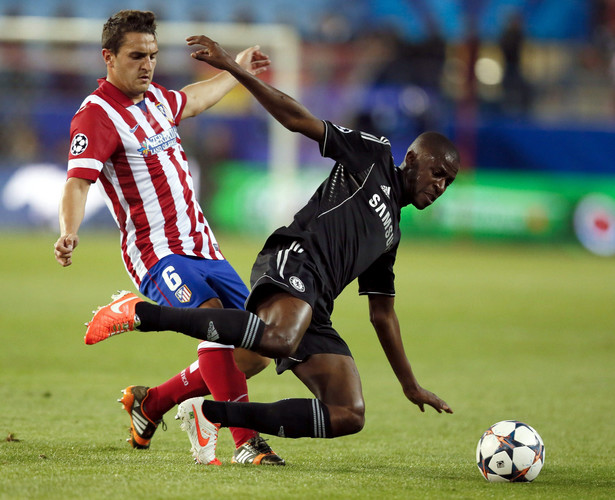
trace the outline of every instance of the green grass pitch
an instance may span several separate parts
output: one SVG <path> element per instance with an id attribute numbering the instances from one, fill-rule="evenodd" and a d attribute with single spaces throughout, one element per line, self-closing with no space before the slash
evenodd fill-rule
<path id="1" fill-rule="evenodd" d="M 63 270 L 51 256 L 56 234 L 2 234 L 0 248 L 1 289 L 0 327 L 0 499 L 31 498 L 153 498 L 374 498 L 466 499 L 489 498 L 607 499 L 615 495 L 615 451 L 613 440 L 615 405 L 615 260 L 594 257 L 573 246 L 527 246 L 404 240 L 398 256 L 396 304 L 409 357 L 420 382 L 446 400 L 456 413 L 440 415 L 428 408 L 425 415 L 405 399 L 368 321 L 366 298 L 358 296 L 353 283 L 338 300 L 333 322 L 353 350 L 362 378 L 367 407 L 366 426 L 360 434 L 332 440 L 285 440 L 273 436 L 269 442 L 289 463 L 284 469 L 230 465 L 232 442 L 227 429 L 221 432 L 218 450 L 223 467 L 202 467 L 192 464 L 188 440 L 169 411 L 167 432 L 158 431 L 149 451 L 132 450 L 127 444 L 128 416 L 115 401 L 128 384 L 158 385 L 194 361 L 196 341 L 175 333 L 129 333 L 95 346 L 85 346 L 82 339 L 90 311 L 119 289 L 133 289 L 120 261 L 117 233 L 83 233 L 72 267 Z M 522 420 L 534 427 L 546 442 L 546 463 L 539 477 L 531 484 L 491 484 L 482 478 L 474 462 L 476 443 L 487 426 L 504 419 Z M 249 382 L 252 401 L 272 401 L 287 397 L 308 397 L 308 391 L 290 374 L 276 376 L 272 367 Z M 219 234 L 225 254 L 245 278 L 261 242 Z"/>

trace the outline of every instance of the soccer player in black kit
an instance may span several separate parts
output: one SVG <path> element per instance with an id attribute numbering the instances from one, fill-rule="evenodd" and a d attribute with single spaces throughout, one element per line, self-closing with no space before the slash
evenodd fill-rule
<path id="1" fill-rule="evenodd" d="M 399 323 L 394 308 L 394 264 L 400 237 L 399 222 L 401 207 L 411 204 L 421 210 L 434 202 L 456 177 L 461 161 L 454 145 L 443 135 L 433 132 L 423 133 L 409 146 L 402 165 L 394 166 L 389 140 L 338 126 L 316 118 L 295 100 L 245 71 L 215 42 L 204 36 L 187 38 L 189 44 L 202 46 L 191 55 L 217 68 L 230 72 L 281 124 L 318 142 L 322 154 L 336 162 L 330 174 L 289 226 L 279 228 L 268 238 L 253 267 L 251 278 L 252 289 L 245 311 L 165 308 L 136 299 L 117 305 L 111 312 L 112 303 L 100 309 L 89 324 L 85 343 L 94 343 L 127 330 L 154 331 L 174 330 L 201 339 L 208 339 L 249 349 L 276 359 L 278 374 L 290 369 L 308 388 L 317 399 L 288 399 L 272 403 L 243 403 L 204 401 L 201 408 L 194 408 L 200 418 L 222 426 L 248 427 L 264 433 L 286 437 L 332 438 L 358 432 L 364 426 L 364 402 L 359 374 L 349 348 L 330 323 L 334 300 L 350 282 L 358 277 L 359 293 L 368 296 L 370 318 L 386 356 L 408 399 L 423 411 L 427 404 L 439 412 L 453 413 L 450 407 L 436 395 L 418 384 L 404 350 Z"/>

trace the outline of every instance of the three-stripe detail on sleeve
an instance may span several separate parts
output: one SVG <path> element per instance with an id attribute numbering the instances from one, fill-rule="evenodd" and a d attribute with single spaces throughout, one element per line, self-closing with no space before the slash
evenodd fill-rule
<path id="1" fill-rule="evenodd" d="M 298 253 L 304 252 L 304 250 L 301 246 L 297 241 L 293 241 L 289 247 L 284 250 L 280 250 L 277 255 L 277 260 L 276 262 L 277 266 L 277 270 L 281 278 L 284 278 L 284 272 L 287 260 L 289 255 L 291 251 Z"/>

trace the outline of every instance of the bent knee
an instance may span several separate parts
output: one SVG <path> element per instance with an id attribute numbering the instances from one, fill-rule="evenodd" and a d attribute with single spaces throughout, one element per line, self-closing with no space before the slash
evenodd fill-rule
<path id="1" fill-rule="evenodd" d="M 266 329 L 259 346 L 259 352 L 273 358 L 285 358 L 294 354 L 298 347 L 302 337 L 303 332 L 295 331 L 281 330 L 273 328 Z"/>
<path id="2" fill-rule="evenodd" d="M 365 415 L 364 410 L 358 411 L 354 410 L 349 413 L 346 424 L 347 430 L 347 434 L 352 434 L 360 432 L 364 428 L 365 420 Z"/>
<path id="3" fill-rule="evenodd" d="M 269 356 L 273 358 L 287 358 L 291 356 L 295 352 L 296 348 L 295 349 L 294 344 L 279 342 L 266 349 L 262 349 L 261 352 L 265 353 Z"/>
<path id="4" fill-rule="evenodd" d="M 337 418 L 332 419 L 332 427 L 333 433 L 336 437 L 358 433 L 364 428 L 365 422 L 365 408 L 363 404 L 345 408 L 342 411 L 338 412 Z"/>

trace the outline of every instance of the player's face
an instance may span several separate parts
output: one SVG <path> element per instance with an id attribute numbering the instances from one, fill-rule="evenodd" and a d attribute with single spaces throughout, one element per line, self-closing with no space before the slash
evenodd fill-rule
<path id="1" fill-rule="evenodd" d="M 157 42 L 152 34 L 131 32 L 125 34 L 123 42 L 117 54 L 113 54 L 107 49 L 102 50 L 107 67 L 107 80 L 114 85 L 136 103 L 143 99 L 143 95 L 152 81 L 158 50 Z"/>
<path id="2" fill-rule="evenodd" d="M 406 166 L 403 171 L 409 199 L 408 201 L 418 209 L 421 210 L 432 204 L 436 199 L 442 195 L 448 186 L 452 183 L 456 176 L 458 171 L 458 166 L 444 158 L 435 156 L 427 151 L 418 151 L 420 152 L 409 151 L 406 156 Z"/>

